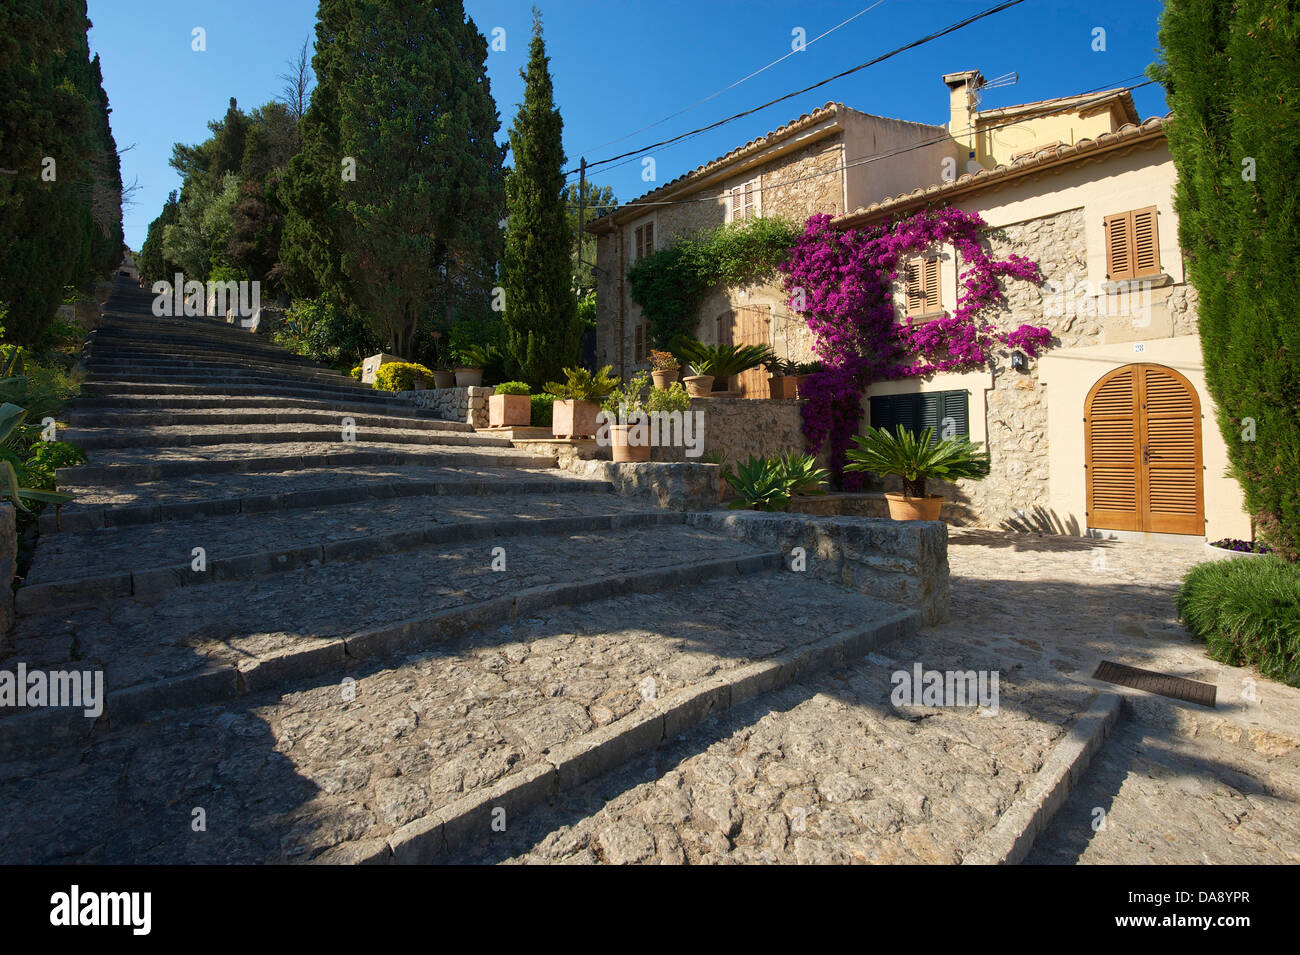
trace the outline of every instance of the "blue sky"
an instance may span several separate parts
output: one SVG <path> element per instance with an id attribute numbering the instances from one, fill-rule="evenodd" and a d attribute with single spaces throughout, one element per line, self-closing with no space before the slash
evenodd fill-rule
<path id="1" fill-rule="evenodd" d="M 801 27 L 808 41 L 872 5 L 874 0 L 539 0 L 571 165 L 584 153 L 591 162 L 699 127 L 825 78 L 992 6 L 994 0 L 886 0 L 802 51 L 694 108 L 644 132 L 636 132 L 719 91 L 790 52 L 793 31 Z M 592 181 L 610 185 L 624 202 L 832 99 L 875 114 L 938 124 L 947 121 L 947 92 L 939 77 L 945 73 L 978 68 L 989 78 L 1015 71 L 1018 84 L 985 93 L 986 109 L 1115 85 L 1131 85 L 1155 56 L 1158 3 L 1153 0 L 1029 1 L 808 94 L 654 153 L 658 183 L 642 181 L 641 161 L 592 169 Z M 222 116 L 232 95 L 246 111 L 275 97 L 283 84 L 277 77 L 304 39 L 313 38 L 316 0 L 89 0 L 92 51 L 100 53 L 118 147 L 134 146 L 123 158 L 124 180 L 140 182 L 135 205 L 125 210 L 127 242 L 138 250 L 151 220 L 180 179 L 167 163 L 173 143 L 203 141 L 208 120 Z M 523 92 L 519 72 L 526 58 L 532 4 L 523 0 L 468 0 L 465 7 L 485 35 L 504 27 L 507 50 L 489 54 L 489 73 L 505 136 Z M 1161 88 L 1152 85 L 1134 93 L 1142 118 L 1167 111 Z M 206 30 L 206 52 L 191 50 L 193 27 Z M 1105 29 L 1105 51 L 1093 50 L 1096 28 Z"/>

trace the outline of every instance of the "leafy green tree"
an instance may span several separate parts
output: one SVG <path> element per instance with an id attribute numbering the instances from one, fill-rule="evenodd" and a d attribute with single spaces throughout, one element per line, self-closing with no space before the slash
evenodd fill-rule
<path id="1" fill-rule="evenodd" d="M 572 263 L 573 287 L 580 300 L 594 292 L 596 286 L 594 264 L 596 259 L 597 243 L 596 237 L 579 228 L 579 214 L 581 208 L 585 226 L 618 204 L 611 186 L 599 185 L 587 181 L 583 190 L 578 182 L 569 183 L 565 190 L 565 200 L 572 243 Z M 585 195 L 585 208 L 579 199 Z"/>
<path id="2" fill-rule="evenodd" d="M 508 217 L 503 264 L 504 316 L 508 330 L 508 349 L 519 377 L 535 387 L 561 376 L 564 367 L 578 364 L 581 331 L 573 287 L 572 262 L 573 231 L 567 210 L 563 170 L 562 119 L 555 103 L 539 13 L 534 8 L 534 25 L 525 80 L 524 101 L 509 132 L 513 164 L 506 181 Z"/>
<path id="3" fill-rule="evenodd" d="M 1218 423 L 1258 533 L 1292 561 L 1300 555 L 1300 322 L 1294 314 L 1300 290 L 1300 191 L 1295 174 L 1300 167 L 1300 10 L 1279 0 L 1240 0 L 1232 4 L 1203 0 L 1168 0 L 1161 18 L 1159 36 L 1164 60 L 1151 71 L 1164 84 L 1173 115 L 1167 137 L 1178 175 L 1175 197 L 1180 239 L 1191 283 L 1198 291 L 1198 317 L 1207 385 L 1218 407 Z"/>

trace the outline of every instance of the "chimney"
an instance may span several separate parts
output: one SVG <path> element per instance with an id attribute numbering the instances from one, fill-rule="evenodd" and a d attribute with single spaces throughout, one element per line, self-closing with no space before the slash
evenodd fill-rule
<path id="1" fill-rule="evenodd" d="M 943 81 L 950 89 L 950 119 L 948 127 L 951 136 L 966 153 L 963 164 L 976 158 L 976 146 L 974 128 L 977 103 L 976 93 L 984 84 L 985 80 L 979 70 L 972 70 L 943 75 Z"/>

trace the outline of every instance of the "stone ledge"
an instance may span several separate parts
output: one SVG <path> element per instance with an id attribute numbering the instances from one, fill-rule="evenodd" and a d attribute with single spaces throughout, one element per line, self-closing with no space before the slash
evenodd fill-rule
<path id="1" fill-rule="evenodd" d="M 941 622 L 948 617 L 950 589 L 946 525 L 940 522 L 909 522 L 853 517 L 807 517 L 793 514 L 746 511 L 704 511 L 687 514 L 686 522 L 782 553 L 788 565 L 793 547 L 803 547 L 809 574 L 900 606 L 916 610 L 925 626 Z"/>
<path id="2" fill-rule="evenodd" d="M 559 466 L 581 476 L 608 482 L 620 493 L 652 503 L 661 508 L 680 511 L 701 510 L 720 506 L 727 486 L 722 477 L 721 466 L 713 464 L 647 462 L 643 463 L 617 463 L 574 456 L 560 456 Z"/>

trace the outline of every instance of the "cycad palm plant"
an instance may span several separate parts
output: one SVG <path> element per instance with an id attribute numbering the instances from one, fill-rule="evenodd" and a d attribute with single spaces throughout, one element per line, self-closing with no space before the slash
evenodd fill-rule
<path id="1" fill-rule="evenodd" d="M 733 376 L 776 360 L 775 356 L 769 347 L 764 345 L 708 345 L 692 338 L 678 344 L 678 351 L 695 375 L 710 375 L 719 379 Z"/>
<path id="2" fill-rule="evenodd" d="M 947 439 L 931 444 L 933 429 L 927 428 L 920 435 L 898 424 L 892 436 L 887 430 L 868 427 L 853 439 L 856 447 L 845 452 L 849 462 L 845 467 L 846 471 L 868 472 L 901 477 L 906 497 L 926 498 L 926 480 L 930 478 L 950 481 L 982 478 L 989 473 L 989 457 L 980 444 L 957 438 Z"/>

